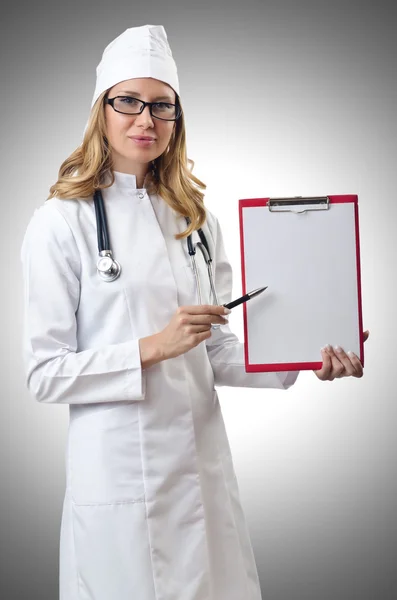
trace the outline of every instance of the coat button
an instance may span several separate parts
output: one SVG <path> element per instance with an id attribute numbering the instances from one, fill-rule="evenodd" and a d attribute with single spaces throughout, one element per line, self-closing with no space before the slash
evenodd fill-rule
<path id="1" fill-rule="evenodd" d="M 141 193 L 141 191 L 138 195 L 139 198 L 142 199 L 144 198 L 144 193 Z"/>

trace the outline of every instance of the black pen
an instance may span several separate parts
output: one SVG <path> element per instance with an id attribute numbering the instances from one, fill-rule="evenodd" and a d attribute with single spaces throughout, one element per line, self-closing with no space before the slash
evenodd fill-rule
<path id="1" fill-rule="evenodd" d="M 229 309 L 231 309 L 237 306 L 242 303 L 243 303 L 260 294 L 265 290 L 266 290 L 268 286 L 265 287 L 256 289 L 257 290 L 252 291 L 237 299 L 229 303 L 222 305 Z"/>

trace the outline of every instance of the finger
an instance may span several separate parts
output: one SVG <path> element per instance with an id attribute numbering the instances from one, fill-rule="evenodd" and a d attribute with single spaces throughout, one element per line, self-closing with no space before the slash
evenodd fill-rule
<path id="1" fill-rule="evenodd" d="M 348 355 L 351 361 L 352 365 L 354 365 L 355 371 L 356 372 L 352 375 L 355 377 L 360 378 L 363 376 L 363 367 L 361 362 L 357 355 L 352 352 L 348 352 Z"/>
<path id="2" fill-rule="evenodd" d="M 332 381 L 336 378 L 340 378 L 344 376 L 345 372 L 345 367 L 343 363 L 339 360 L 332 346 L 327 346 L 326 349 L 331 359 L 332 364 L 332 368 L 329 380 Z"/>
<path id="3" fill-rule="evenodd" d="M 207 331 L 195 334 L 194 345 L 197 345 L 205 340 L 210 338 L 211 336 L 211 330 Z"/>
<path id="4" fill-rule="evenodd" d="M 334 351 L 338 359 L 344 367 L 344 372 L 338 377 L 351 376 L 357 376 L 358 372 L 356 369 L 356 364 L 352 362 L 350 358 L 342 348 L 338 346 L 334 346 Z"/>
<path id="5" fill-rule="evenodd" d="M 188 334 L 192 334 L 201 333 L 211 330 L 211 324 L 207 324 L 209 325 L 187 325 L 184 331 Z"/>
<path id="6" fill-rule="evenodd" d="M 223 315 L 228 314 L 232 311 L 221 305 L 194 305 L 190 306 L 179 307 L 181 310 L 189 314 L 196 315 L 204 314 L 205 315 Z"/>
<path id="7" fill-rule="evenodd" d="M 202 314 L 196 315 L 184 314 L 186 315 L 181 315 L 180 322 L 185 325 L 202 325 L 200 326 L 215 324 L 227 324 L 228 322 L 227 316 L 217 315 L 212 315 Z"/>
<path id="8" fill-rule="evenodd" d="M 367 330 L 363 332 L 363 340 L 364 342 L 368 339 L 370 331 L 369 333 L 369 330 Z"/>
<path id="9" fill-rule="evenodd" d="M 320 370 L 314 371 L 316 375 L 319 379 L 324 381 L 329 379 L 330 374 L 332 369 L 332 364 L 331 359 L 325 348 L 322 348 L 321 351 L 323 362 L 322 368 Z"/>

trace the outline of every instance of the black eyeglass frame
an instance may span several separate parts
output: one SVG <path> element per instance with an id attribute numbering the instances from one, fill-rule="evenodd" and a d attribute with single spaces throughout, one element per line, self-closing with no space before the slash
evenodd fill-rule
<path id="1" fill-rule="evenodd" d="M 137 98 L 130 96 L 121 95 L 113 98 L 105 98 L 105 104 L 110 104 L 115 111 L 121 114 L 132 115 L 138 115 L 142 113 L 146 106 L 149 106 L 150 113 L 152 117 L 161 120 L 172 121 L 176 121 L 181 117 L 182 113 L 179 103 L 174 104 L 167 102 L 163 101 L 157 102 L 145 102 Z M 130 98 L 139 102 L 143 105 L 140 111 L 135 113 L 125 112 L 119 110 L 114 107 L 114 101 L 118 98 Z M 165 119 L 152 114 L 152 106 L 159 104 L 166 104 L 175 107 L 177 117 L 170 119 Z"/>

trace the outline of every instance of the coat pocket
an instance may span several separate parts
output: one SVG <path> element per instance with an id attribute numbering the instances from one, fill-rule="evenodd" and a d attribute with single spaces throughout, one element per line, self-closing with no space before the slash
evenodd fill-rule
<path id="1" fill-rule="evenodd" d="M 73 502 L 78 505 L 89 505 L 144 502 L 144 488 L 139 424 L 139 406 L 135 403 L 109 408 L 100 408 L 93 413 L 79 417 L 70 423 L 68 446 L 69 450 L 69 459 L 70 489 Z"/>

